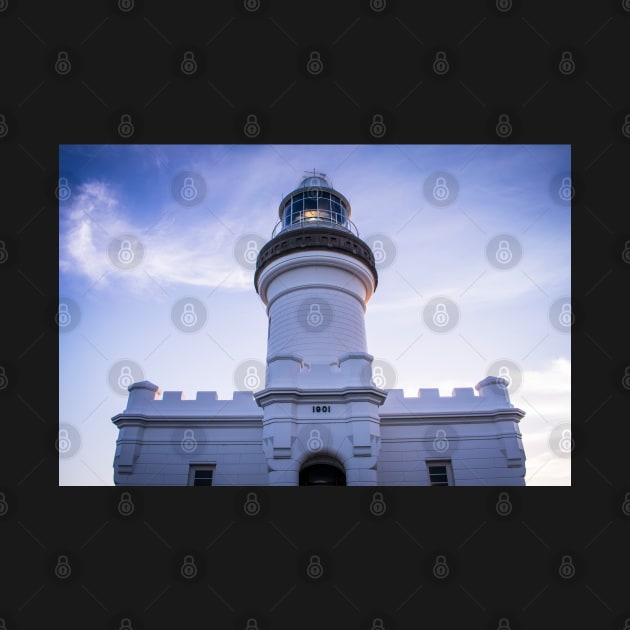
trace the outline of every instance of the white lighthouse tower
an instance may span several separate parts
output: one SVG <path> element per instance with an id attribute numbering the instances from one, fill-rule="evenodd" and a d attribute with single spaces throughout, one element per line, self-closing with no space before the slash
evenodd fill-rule
<path id="1" fill-rule="evenodd" d="M 378 409 L 388 395 L 372 382 L 372 357 L 367 351 L 364 316 L 367 303 L 375 291 L 378 279 L 373 254 L 350 220 L 351 208 L 347 199 L 333 187 L 324 174 L 314 172 L 304 177 L 299 186 L 282 200 L 279 207 L 279 222 L 270 240 L 258 253 L 254 287 L 267 308 L 269 326 L 265 388 L 254 395 L 263 410 L 263 448 L 269 466 L 269 485 L 375 485 L 377 481 L 377 461 L 380 445 L 380 423 Z"/>
<path id="2" fill-rule="evenodd" d="M 148 381 L 130 384 L 127 408 L 112 418 L 119 430 L 114 463 L 116 485 L 177 485 L 258 486 L 337 485 L 360 486 L 391 485 L 524 485 L 525 456 L 518 424 L 526 413 L 510 403 L 507 379 L 489 375 L 472 387 L 455 387 L 449 397 L 435 388 L 420 388 L 416 396 L 405 396 L 403 389 L 379 389 L 372 378 L 372 356 L 367 352 L 364 313 L 378 282 L 374 256 L 350 220 L 351 210 L 348 200 L 334 188 L 324 174 L 312 172 L 279 205 L 279 223 L 257 256 L 254 285 L 267 310 L 269 320 L 265 386 L 261 391 L 235 391 L 231 400 L 219 400 L 216 391 L 198 391 L 195 399 L 184 399 L 181 391 L 164 391 L 160 399 L 158 386 Z"/>

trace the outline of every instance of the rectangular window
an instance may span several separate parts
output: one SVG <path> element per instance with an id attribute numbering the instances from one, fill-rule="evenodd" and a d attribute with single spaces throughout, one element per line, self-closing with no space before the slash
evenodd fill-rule
<path id="1" fill-rule="evenodd" d="M 430 485 L 435 486 L 445 486 L 454 485 L 451 461 L 445 460 L 443 461 L 428 461 L 427 463 L 429 474 Z"/>
<path id="2" fill-rule="evenodd" d="M 196 486 L 212 486 L 214 467 L 195 465 L 191 465 L 189 475 L 189 485 Z"/>

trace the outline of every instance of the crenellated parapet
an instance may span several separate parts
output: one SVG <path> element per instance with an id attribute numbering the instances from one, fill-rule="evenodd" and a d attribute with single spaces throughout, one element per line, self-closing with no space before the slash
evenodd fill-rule
<path id="1" fill-rule="evenodd" d="M 198 391 L 195 399 L 185 399 L 182 391 L 164 391 L 160 399 L 158 386 L 148 381 L 134 383 L 128 387 L 129 393 L 127 406 L 123 413 L 116 417 L 139 416 L 159 419 L 161 417 L 190 417 L 197 416 L 206 418 L 217 417 L 251 418 L 253 417 L 262 418 L 262 413 L 255 401 L 251 391 L 234 391 L 232 399 L 219 399 L 216 391 Z"/>
<path id="2" fill-rule="evenodd" d="M 405 417 L 416 418 L 420 415 L 433 416 L 454 416 L 461 420 L 461 416 L 466 416 L 468 421 L 478 421 L 480 417 L 494 417 L 498 414 L 507 414 L 517 421 L 524 416 L 525 412 L 517 408 L 510 402 L 508 390 L 508 382 L 501 377 L 488 376 L 477 384 L 474 389 L 470 387 L 460 387 L 454 388 L 450 396 L 442 395 L 437 388 L 419 388 L 417 397 L 405 397 L 402 389 L 386 389 L 388 396 L 378 412 L 382 419 L 389 417 Z"/>

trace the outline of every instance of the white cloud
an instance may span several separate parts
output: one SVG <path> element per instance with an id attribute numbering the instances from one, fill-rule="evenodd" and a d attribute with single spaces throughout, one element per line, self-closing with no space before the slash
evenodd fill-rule
<path id="1" fill-rule="evenodd" d="M 124 287 L 156 294 L 156 283 L 165 287 L 176 284 L 209 287 L 219 286 L 234 289 L 251 289 L 251 273 L 238 265 L 232 256 L 233 243 L 226 236 L 226 230 L 217 228 L 216 221 L 209 212 L 207 221 L 183 221 L 164 208 L 162 219 L 154 226 L 134 224 L 118 199 L 114 189 L 103 182 L 89 182 L 78 187 L 73 203 L 62 217 L 62 228 L 60 238 L 60 268 L 63 272 L 84 277 L 92 283 L 98 282 L 100 289 L 115 284 L 117 290 Z M 136 268 L 122 270 L 113 265 L 107 254 L 109 242 L 123 234 L 132 234 L 142 243 L 144 254 L 141 264 Z"/>

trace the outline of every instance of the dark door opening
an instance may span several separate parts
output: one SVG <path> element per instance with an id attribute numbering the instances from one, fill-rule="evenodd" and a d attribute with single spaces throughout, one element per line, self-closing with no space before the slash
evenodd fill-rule
<path id="1" fill-rule="evenodd" d="M 301 469 L 299 476 L 299 486 L 346 486 L 346 478 L 345 473 L 334 466 L 326 464 L 314 464 Z"/>

